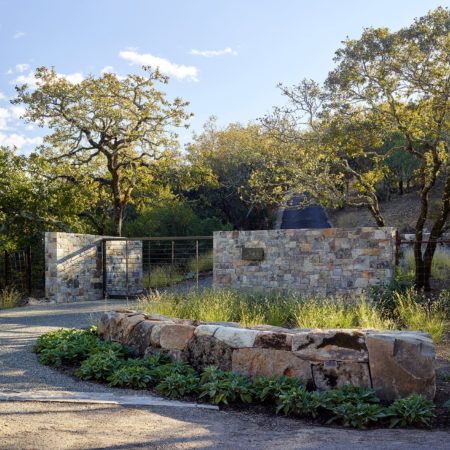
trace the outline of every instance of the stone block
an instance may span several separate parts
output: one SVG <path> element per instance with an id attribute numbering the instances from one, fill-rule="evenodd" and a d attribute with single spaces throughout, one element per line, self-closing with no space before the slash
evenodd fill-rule
<path id="1" fill-rule="evenodd" d="M 282 350 L 291 350 L 293 334 L 278 332 L 264 331 L 259 333 L 258 333 L 255 339 L 254 347 L 261 348 L 268 348 Z"/>
<path id="2" fill-rule="evenodd" d="M 348 384 L 370 388 L 371 386 L 370 372 L 368 363 L 353 362 L 347 361 L 326 361 L 322 363 L 316 363 L 312 365 L 312 372 L 315 388 L 322 391 L 325 391 L 341 387 Z"/>
<path id="3" fill-rule="evenodd" d="M 135 326 L 131 333 L 130 333 L 127 345 L 131 347 L 137 355 L 141 356 L 144 355 L 145 351 L 151 344 L 151 333 L 154 326 L 161 323 L 156 321 L 144 320 Z"/>
<path id="4" fill-rule="evenodd" d="M 370 333 L 366 336 L 373 387 L 377 390 L 381 399 L 389 402 L 399 398 L 405 397 L 414 392 L 423 395 L 432 401 L 436 391 L 435 366 L 435 349 L 431 338 L 423 333 L 409 332 L 388 332 Z"/>
<path id="5" fill-rule="evenodd" d="M 292 338 L 292 350 L 299 358 L 315 361 L 326 361 L 330 360 L 368 362 L 368 355 L 364 333 L 359 330 L 345 329 L 337 329 L 335 330 L 310 330 L 294 334 Z"/>
<path id="6" fill-rule="evenodd" d="M 279 376 L 283 375 L 300 379 L 306 384 L 310 384 L 312 380 L 311 375 L 311 366 L 310 362 L 298 358 L 289 351 L 261 348 L 241 348 L 233 351 L 232 358 L 232 368 L 233 372 L 252 377 L 263 376 Z"/>
<path id="7" fill-rule="evenodd" d="M 216 331 L 214 335 L 215 338 L 223 342 L 233 348 L 237 348 L 252 347 L 255 341 L 258 331 L 254 330 L 237 328 L 231 327 L 226 327 L 220 326 Z"/>
<path id="8" fill-rule="evenodd" d="M 174 324 L 172 325 L 166 325 L 161 328 L 160 337 L 160 344 L 161 348 L 167 349 L 178 350 L 182 350 L 186 347 L 189 340 L 193 337 L 194 333 L 195 327 L 191 325 Z"/>
<path id="9" fill-rule="evenodd" d="M 210 365 L 214 365 L 220 368 L 221 370 L 230 371 L 232 367 L 231 361 L 233 349 L 225 343 L 210 336 L 202 335 L 198 336 L 194 336 L 189 342 L 186 350 L 188 361 L 195 369 L 200 371 Z"/>

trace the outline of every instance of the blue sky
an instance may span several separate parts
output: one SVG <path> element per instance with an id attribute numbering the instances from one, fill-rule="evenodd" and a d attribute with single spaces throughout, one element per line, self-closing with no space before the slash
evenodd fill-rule
<path id="1" fill-rule="evenodd" d="M 191 103 L 189 108 L 195 115 L 191 123 L 191 130 L 198 131 L 210 115 L 217 115 L 221 126 L 234 121 L 246 122 L 262 116 L 282 100 L 276 86 L 278 82 L 292 84 L 305 77 L 322 81 L 332 66 L 332 55 L 346 37 L 357 38 L 365 26 L 385 26 L 396 29 L 410 23 L 413 19 L 438 6 L 450 6 L 450 0 L 318 0 L 314 1 L 294 0 L 177 0 L 0 0 L 0 144 L 16 144 L 22 152 L 28 153 L 38 143 L 43 131 L 24 124 L 19 118 L 21 110 L 8 104 L 14 93 L 14 83 L 31 79 L 34 68 L 43 65 L 51 66 L 74 82 L 91 73 L 99 75 L 103 70 L 115 71 L 119 75 L 140 71 L 142 63 L 158 64 L 172 79 L 167 89 L 170 96 L 180 96 Z M 182 134 L 182 142 L 188 141 L 191 132 Z"/>

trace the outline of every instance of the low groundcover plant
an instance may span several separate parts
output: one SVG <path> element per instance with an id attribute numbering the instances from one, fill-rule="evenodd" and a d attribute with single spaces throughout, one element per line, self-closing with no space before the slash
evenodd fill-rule
<path id="1" fill-rule="evenodd" d="M 261 404 L 274 405 L 277 413 L 312 419 L 317 419 L 327 423 L 337 422 L 349 427 L 364 428 L 376 424 L 385 424 L 391 426 L 407 426 L 430 427 L 433 416 L 434 404 L 421 396 L 414 394 L 404 399 L 397 400 L 389 406 L 382 406 L 374 390 L 349 385 L 326 392 L 310 391 L 297 379 L 282 376 L 276 377 L 258 377 L 253 380 L 240 374 L 221 370 L 214 366 L 207 367 L 199 373 L 186 363 L 172 361 L 166 354 L 155 354 L 141 358 L 134 358 L 125 346 L 114 342 L 104 341 L 97 335 L 96 328 L 92 327 L 88 330 L 62 329 L 45 334 L 39 337 L 33 351 L 39 354 L 40 361 L 44 364 L 57 367 L 68 366 L 77 368 L 74 375 L 84 380 L 94 380 L 107 383 L 111 386 L 138 389 L 154 389 L 158 392 L 171 398 L 187 398 L 210 401 L 214 404 Z"/>

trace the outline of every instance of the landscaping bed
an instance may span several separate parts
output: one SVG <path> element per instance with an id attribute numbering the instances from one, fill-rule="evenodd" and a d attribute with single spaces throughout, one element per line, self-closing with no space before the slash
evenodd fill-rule
<path id="1" fill-rule="evenodd" d="M 82 379 L 108 383 L 111 386 L 150 390 L 171 398 L 184 398 L 190 400 L 206 401 L 235 408 L 255 408 L 260 411 L 269 411 L 300 417 L 320 423 L 333 423 L 360 428 L 372 426 L 413 426 L 428 427 L 438 423 L 434 417 L 434 404 L 420 395 L 412 395 L 405 399 L 397 400 L 389 405 L 382 404 L 376 395 L 374 390 L 362 387 L 346 386 L 326 392 L 310 391 L 297 379 L 284 376 L 274 377 L 257 377 L 253 379 L 212 366 L 197 371 L 187 363 L 175 362 L 165 354 L 158 353 L 141 358 L 134 357 L 128 348 L 120 343 L 102 340 L 98 335 L 96 328 L 88 330 L 60 330 L 46 334 L 40 337 L 34 349 L 43 364 L 57 367 Z"/>

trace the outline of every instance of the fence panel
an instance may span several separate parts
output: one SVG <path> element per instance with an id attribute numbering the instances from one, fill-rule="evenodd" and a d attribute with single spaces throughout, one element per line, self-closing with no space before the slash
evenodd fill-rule
<path id="1" fill-rule="evenodd" d="M 432 264 L 430 282 L 432 290 L 450 289 L 450 240 L 446 239 L 441 239 L 437 241 L 437 245 Z M 414 244 L 415 242 L 413 238 L 407 239 L 398 239 L 398 273 L 402 280 L 413 282 L 415 275 Z M 428 241 L 424 239 L 422 247 L 422 253 L 425 251 Z"/>
<path id="2" fill-rule="evenodd" d="M 185 237 L 138 238 L 122 239 L 105 239 L 103 247 L 105 256 L 103 266 L 104 297 L 117 297 L 121 287 L 117 285 L 118 275 L 111 272 L 116 268 L 121 265 L 121 277 L 127 297 L 133 297 L 136 286 L 130 279 L 137 274 L 142 277 L 143 292 L 178 285 L 189 287 L 196 286 L 205 278 L 212 277 L 213 263 L 213 236 L 187 236 Z M 131 245 L 137 241 L 142 243 L 141 268 L 136 268 L 136 246 Z M 114 255 L 108 242 L 117 241 L 124 243 L 120 248 L 119 255 Z M 116 263 L 112 260 L 116 257 Z"/>
<path id="3" fill-rule="evenodd" d="M 38 244 L 19 250 L 11 252 L 5 251 L 0 252 L 0 289 L 11 287 L 16 289 L 24 295 L 39 297 L 44 296 L 45 286 L 45 260 L 43 244 L 39 242 Z"/>

